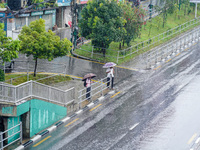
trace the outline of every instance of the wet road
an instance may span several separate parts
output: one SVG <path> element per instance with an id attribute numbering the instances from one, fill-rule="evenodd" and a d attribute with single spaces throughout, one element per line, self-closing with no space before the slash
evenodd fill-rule
<path id="1" fill-rule="evenodd" d="M 200 87 L 200 62 L 199 57 L 200 45 L 199 43 L 170 61 L 166 63 L 156 70 L 148 70 L 140 72 L 127 70 L 130 73 L 126 74 L 126 70 L 123 70 L 127 78 L 121 78 L 116 87 L 122 92 L 114 98 L 107 97 L 99 107 L 91 111 L 89 110 L 80 115 L 75 118 L 73 123 L 68 122 L 50 134 L 48 139 L 42 143 L 37 145 L 33 145 L 26 149 L 48 149 L 52 150 L 59 149 L 63 150 L 67 149 L 74 150 L 187 150 L 193 147 L 197 139 L 200 135 L 200 122 L 199 118 L 200 110 L 200 94 L 198 90 Z"/>

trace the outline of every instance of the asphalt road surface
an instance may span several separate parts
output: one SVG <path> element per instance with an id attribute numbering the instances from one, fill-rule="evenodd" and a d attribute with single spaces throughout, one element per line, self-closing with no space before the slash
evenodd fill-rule
<path id="1" fill-rule="evenodd" d="M 199 61 L 200 44 L 197 44 L 164 64 L 159 68 L 152 70 L 134 71 L 123 69 L 124 73 L 128 72 L 125 78 L 121 78 L 116 87 L 120 92 L 119 94 L 112 98 L 108 97 L 102 102 L 94 106 L 94 109 L 88 110 L 68 122 L 36 143 L 25 149 L 34 149 L 41 150 L 48 149 L 53 150 L 57 149 L 64 150 L 66 149 L 71 150 L 187 150 L 194 147 L 198 143 L 198 139 L 200 135 L 200 122 L 199 118 L 200 110 L 200 94 L 199 90 L 200 86 L 200 59 Z"/>

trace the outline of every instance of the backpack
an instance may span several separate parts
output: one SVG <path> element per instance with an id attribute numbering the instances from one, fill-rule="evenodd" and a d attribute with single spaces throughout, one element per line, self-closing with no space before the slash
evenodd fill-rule
<path id="1" fill-rule="evenodd" d="M 84 87 L 86 87 L 86 84 L 87 86 L 86 80 L 84 80 Z"/>

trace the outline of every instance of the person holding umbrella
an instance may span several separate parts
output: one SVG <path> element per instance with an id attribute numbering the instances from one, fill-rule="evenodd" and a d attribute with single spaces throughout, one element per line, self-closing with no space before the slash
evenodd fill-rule
<path id="1" fill-rule="evenodd" d="M 113 90 L 114 76 L 114 68 L 112 67 L 116 66 L 116 64 L 112 62 L 110 62 L 106 63 L 103 67 L 103 68 L 107 68 L 106 72 L 107 74 L 107 86 L 109 89 L 110 83 L 111 80 L 111 89 Z"/>
<path id="2" fill-rule="evenodd" d="M 86 74 L 82 80 L 83 82 L 84 80 L 84 85 L 86 88 L 86 98 L 89 102 L 91 98 L 90 94 L 91 88 L 91 83 L 92 83 L 94 82 L 90 80 L 95 77 L 96 77 L 96 75 L 92 73 L 88 73 L 90 74 Z"/>

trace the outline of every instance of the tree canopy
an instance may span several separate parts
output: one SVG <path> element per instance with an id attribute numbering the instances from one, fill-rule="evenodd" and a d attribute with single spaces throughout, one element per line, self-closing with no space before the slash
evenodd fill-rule
<path id="1" fill-rule="evenodd" d="M 109 47 L 110 43 L 113 41 L 121 41 L 123 32 L 125 32 L 124 25 L 126 21 L 123 18 L 122 13 L 123 15 L 123 10 L 115 0 L 101 0 L 95 1 L 97 0 L 93 0 L 88 2 L 87 6 L 82 10 L 81 14 L 82 18 L 79 23 L 80 31 L 80 33 L 82 36 L 92 40 L 92 45 L 96 47 L 101 47 L 104 55 L 105 57 L 105 49 Z"/>
<path id="2" fill-rule="evenodd" d="M 1 61 L 5 62 L 9 62 L 13 59 L 18 57 L 18 53 L 20 46 L 20 41 L 18 40 L 12 40 L 12 38 L 10 37 L 6 37 L 6 32 L 4 30 L 4 24 L 2 23 L 0 23 L 0 57 Z"/>
<path id="3" fill-rule="evenodd" d="M 138 37 L 139 34 L 142 26 L 145 13 L 144 10 L 137 7 L 131 7 L 131 4 L 128 2 L 124 3 L 121 3 L 121 5 L 123 9 L 123 16 L 126 21 L 125 25 L 124 26 L 124 27 L 126 31 L 124 34 L 123 38 L 123 42 L 126 42 L 129 47 L 130 45 L 131 40 L 133 40 Z"/>
<path id="4" fill-rule="evenodd" d="M 28 56 L 32 55 L 35 62 L 34 76 L 36 75 L 37 61 L 39 59 L 47 59 L 50 61 L 57 57 L 64 56 L 70 51 L 72 45 L 70 41 L 69 40 L 65 38 L 65 39 L 60 40 L 60 37 L 55 35 L 50 29 L 47 33 L 47 31 L 45 31 L 45 21 L 42 19 L 41 19 L 31 22 L 29 26 L 24 26 L 19 36 L 19 38 L 21 42 L 21 46 L 20 51 Z"/>

